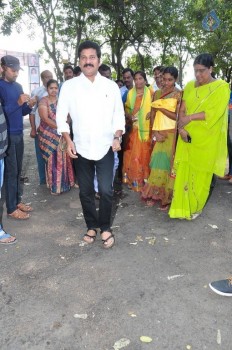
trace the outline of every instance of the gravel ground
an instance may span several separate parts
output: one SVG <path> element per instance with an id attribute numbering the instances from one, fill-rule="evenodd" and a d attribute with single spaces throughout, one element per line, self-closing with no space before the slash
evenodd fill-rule
<path id="1" fill-rule="evenodd" d="M 180 350 L 184 349 L 201 350 L 232 350 L 231 315 L 231 299 L 214 294 L 207 285 L 210 281 L 224 278 L 232 274 L 231 258 L 232 242 L 232 184 L 219 180 L 211 198 L 202 215 L 194 221 L 170 220 L 166 213 L 159 211 L 157 207 L 147 208 L 139 199 L 138 195 L 124 188 L 121 196 L 116 196 L 114 202 L 114 220 L 112 224 L 116 238 L 116 245 L 110 250 L 103 249 L 100 236 L 93 245 L 83 245 L 82 238 L 85 228 L 77 189 L 73 189 L 68 193 L 57 197 L 51 196 L 47 188 L 38 184 L 33 141 L 29 136 L 29 122 L 25 119 L 25 148 L 24 171 L 29 180 L 24 186 L 24 202 L 30 202 L 34 209 L 31 217 L 28 221 L 20 222 L 4 217 L 4 229 L 16 234 L 18 241 L 16 245 L 0 248 L 1 273 L 0 278 L 0 350 L 22 350 L 26 349 L 41 350 L 116 350 L 120 349 L 133 350 Z M 145 343 L 140 340 L 140 336 L 148 336 L 153 340 L 149 343 Z"/>

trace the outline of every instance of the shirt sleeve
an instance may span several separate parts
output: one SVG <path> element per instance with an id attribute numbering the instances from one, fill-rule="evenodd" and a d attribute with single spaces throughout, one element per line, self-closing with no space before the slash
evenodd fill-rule
<path id="1" fill-rule="evenodd" d="M 113 119 L 113 127 L 114 133 L 119 130 L 122 130 L 123 134 L 125 131 L 125 117 L 123 105 L 120 92 L 117 85 L 115 85 L 115 101 Z"/>
<path id="2" fill-rule="evenodd" d="M 69 113 L 69 96 L 67 86 L 68 85 L 64 84 L 63 83 L 62 88 L 60 91 L 58 102 L 56 116 L 57 130 L 58 134 L 62 134 L 60 133 L 64 132 L 70 133 L 70 128 L 67 122 L 67 117 Z"/>
<path id="3" fill-rule="evenodd" d="M 29 104 L 25 103 L 22 105 L 22 115 L 24 116 L 30 114 L 32 110 L 28 105 Z"/>

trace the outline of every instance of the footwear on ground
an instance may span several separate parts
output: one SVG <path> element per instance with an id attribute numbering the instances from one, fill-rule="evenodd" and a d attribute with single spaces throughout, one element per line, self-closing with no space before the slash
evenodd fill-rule
<path id="1" fill-rule="evenodd" d="M 216 281 L 209 283 L 209 287 L 216 293 L 223 296 L 232 296 L 232 277 L 230 277 L 230 278 L 222 280 Z"/>

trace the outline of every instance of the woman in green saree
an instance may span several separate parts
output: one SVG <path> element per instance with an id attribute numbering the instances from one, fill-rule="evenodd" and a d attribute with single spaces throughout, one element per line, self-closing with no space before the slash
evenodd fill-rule
<path id="1" fill-rule="evenodd" d="M 176 174 L 173 197 L 169 213 L 170 218 L 192 219 L 196 218 L 202 211 L 207 201 L 209 195 L 210 187 L 213 175 L 223 176 L 226 163 L 227 153 L 227 111 L 229 96 L 229 86 L 224 80 L 215 80 L 211 75 L 214 63 L 211 54 L 202 54 L 197 56 L 194 62 L 194 68 L 196 80 L 188 83 L 184 90 L 183 101 L 180 108 L 178 125 L 179 135 L 174 162 L 174 170 Z"/>

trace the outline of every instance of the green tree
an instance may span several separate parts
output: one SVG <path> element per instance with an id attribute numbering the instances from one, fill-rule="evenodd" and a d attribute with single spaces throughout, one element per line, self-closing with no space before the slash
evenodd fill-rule
<path id="1" fill-rule="evenodd" d="M 156 9 L 159 19 L 159 23 L 155 28 L 153 25 L 153 30 L 150 37 L 153 42 L 151 40 L 151 44 L 155 50 L 159 53 L 156 63 L 163 65 L 173 65 L 177 67 L 179 71 L 179 82 L 182 87 L 183 75 L 183 71 L 187 62 L 191 56 L 194 48 L 192 44 L 192 40 L 193 34 L 191 26 L 189 25 L 189 21 L 191 8 L 188 1 L 182 0 L 166 0 L 165 4 L 163 3 Z"/>
<path id="2" fill-rule="evenodd" d="M 232 23 L 231 19 L 232 17 L 231 0 L 213 0 L 209 2 L 206 0 L 191 1 L 192 10 L 192 14 L 194 18 L 194 25 L 195 31 L 193 39 L 194 41 L 195 53 L 198 54 L 204 52 L 209 52 L 214 56 L 215 60 L 215 72 L 220 75 L 228 82 L 230 82 L 232 77 L 232 43 L 231 39 Z M 206 31 L 202 26 L 202 19 L 213 9 L 214 9 L 220 21 L 220 25 L 216 30 L 212 31 Z"/>
<path id="3" fill-rule="evenodd" d="M 88 26 L 87 27 L 88 19 L 91 21 L 91 12 L 90 1 L 61 0 L 20 0 L 22 1 L 10 0 L 8 8 L 3 9 L 4 19 L 1 29 L 2 33 L 6 35 L 10 34 L 15 27 L 19 33 L 26 26 L 31 32 L 32 37 L 36 35 L 33 27 L 37 23 L 42 32 L 44 48 L 53 62 L 58 77 L 62 82 L 63 78 L 62 67 L 61 68 L 63 52 L 67 52 L 68 60 L 75 65 L 77 60 L 77 49 L 83 36 L 88 36 L 87 32 Z"/>
<path id="4" fill-rule="evenodd" d="M 127 48 L 132 47 L 136 53 L 137 61 L 136 65 L 139 69 L 144 70 L 146 69 L 146 62 L 147 58 L 150 54 L 150 43 L 149 36 L 152 28 L 155 24 L 157 20 L 155 13 L 155 5 L 151 0 L 129 1 L 119 0 L 111 1 L 97 0 L 97 9 L 98 13 L 101 18 L 100 22 L 102 26 L 98 33 L 105 39 L 103 43 L 111 49 L 111 64 L 115 69 L 119 78 L 121 74 L 121 70 L 124 68 L 123 59 L 125 56 Z"/>
<path id="5" fill-rule="evenodd" d="M 42 33 L 44 49 L 54 64 L 58 77 L 62 81 L 62 64 L 63 52 L 66 52 L 68 61 L 75 65 L 78 57 L 77 52 L 80 42 L 85 39 L 97 41 L 102 47 L 103 53 L 107 54 L 109 63 L 115 70 L 118 78 L 125 64 L 130 64 L 135 68 L 150 72 L 155 64 L 176 65 L 179 69 L 179 80 L 182 85 L 183 70 L 189 58 L 195 56 L 201 52 L 211 52 L 216 60 L 216 72 L 221 74 L 229 81 L 231 77 L 231 54 L 232 50 L 230 37 L 231 29 L 231 7 L 230 0 L 178 0 L 155 1 L 149 0 L 44 0 L 9 0 L 9 6 L 0 9 L 4 19 L 1 28 L 2 33 L 8 35 L 14 27 L 20 32 L 26 26 L 31 32 L 31 36 L 35 35 L 33 28 L 37 23 Z M 202 21 L 204 17 L 213 7 L 221 20 L 220 27 L 213 32 L 206 32 L 202 27 Z M 128 57 L 128 48 L 133 48 L 133 53 Z"/>

